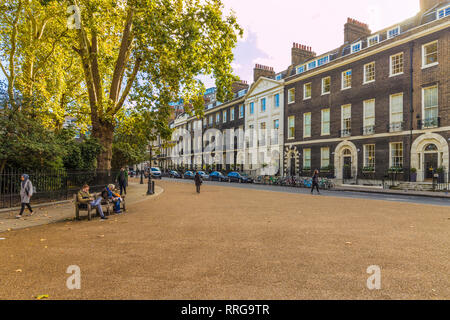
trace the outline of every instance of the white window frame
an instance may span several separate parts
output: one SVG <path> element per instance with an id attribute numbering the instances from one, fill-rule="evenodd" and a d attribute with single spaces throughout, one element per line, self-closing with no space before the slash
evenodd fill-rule
<path id="1" fill-rule="evenodd" d="M 369 164 L 366 157 L 366 153 L 368 149 L 369 146 L 373 146 L 373 166 L 370 167 L 373 167 L 375 171 L 376 169 L 376 145 L 374 144 L 364 144 L 363 147 L 363 168 L 368 167 L 369 167 Z"/>
<path id="2" fill-rule="evenodd" d="M 224 123 L 228 122 L 227 121 L 228 116 L 227 114 L 227 110 L 223 110 L 222 114 L 223 122 Z"/>
<path id="3" fill-rule="evenodd" d="M 322 78 L 321 84 L 322 82 L 321 94 L 324 95 L 330 94 L 331 91 L 331 77 L 329 76 Z M 324 82 L 327 78 L 328 79 L 330 80 L 329 89 L 329 91 L 325 92 L 324 89 L 325 85 L 324 87 Z"/>
<path id="4" fill-rule="evenodd" d="M 359 42 L 351 44 L 351 52 L 352 54 L 358 52 L 360 52 L 362 49 L 362 41 L 359 41 Z M 352 48 L 355 46 L 356 46 L 359 45 L 359 50 L 356 50 L 356 51 Z"/>
<path id="5" fill-rule="evenodd" d="M 351 124 L 352 116 L 352 106 L 351 104 L 341 105 L 341 130 L 351 130 L 352 128 Z M 344 109 L 348 108 L 347 107 L 350 109 L 350 127 L 348 128 L 344 128 L 344 116 L 343 118 L 344 113 Z"/>
<path id="6" fill-rule="evenodd" d="M 437 10 L 436 11 L 436 20 L 442 19 L 446 17 L 447 15 L 445 13 L 448 8 L 450 8 L 450 4 L 449 6 L 444 7 Z M 441 11 L 444 11 L 444 17 L 440 18 L 439 16 L 439 12 Z"/>
<path id="7" fill-rule="evenodd" d="M 267 108 L 267 99 L 265 98 L 261 98 L 260 103 L 260 112 L 262 113 L 266 112 Z M 264 110 L 263 108 L 264 105 Z"/>
<path id="8" fill-rule="evenodd" d="M 295 103 L 295 88 L 292 88 L 288 89 L 288 104 L 292 104 Z M 292 97 L 292 101 L 291 99 Z"/>
<path id="9" fill-rule="evenodd" d="M 390 56 L 389 59 L 389 77 L 392 77 L 404 74 L 405 61 L 404 60 L 404 54 L 405 53 L 401 52 Z M 402 72 L 396 73 L 394 75 L 393 70 L 393 66 L 392 61 L 393 63 L 393 58 L 401 55 L 402 57 L 402 61 L 403 59 L 402 66 Z"/>
<path id="10" fill-rule="evenodd" d="M 329 167 L 330 165 L 330 148 L 328 147 L 321 147 L 321 169 L 324 168 Z M 324 164 L 324 160 L 327 160 L 328 162 L 329 163 L 325 166 Z M 324 155 L 327 155 L 327 158 L 324 157 Z"/>
<path id="11" fill-rule="evenodd" d="M 254 102 L 250 102 L 249 105 L 249 113 L 250 115 L 254 115 L 255 108 L 254 107 Z"/>
<path id="12" fill-rule="evenodd" d="M 391 39 L 400 35 L 401 34 L 401 30 L 400 25 L 397 26 L 388 30 L 387 31 L 387 39 Z M 389 35 L 390 31 L 395 31 L 393 30 L 398 30 L 397 35 L 391 36 Z"/>
<path id="13" fill-rule="evenodd" d="M 373 124 L 374 128 L 376 124 L 376 100 L 374 99 L 368 99 L 363 101 L 363 128 L 365 128 L 369 126 L 366 122 L 366 120 L 371 119 L 372 119 L 372 118 L 367 118 L 366 111 L 366 106 L 368 102 L 373 102 L 373 122 L 374 122 Z"/>
<path id="14" fill-rule="evenodd" d="M 404 120 L 404 96 L 403 92 L 399 92 L 401 93 L 391 94 L 389 97 L 389 123 L 390 125 L 394 124 L 394 122 L 392 122 L 392 98 L 395 96 L 397 96 L 401 95 L 402 97 L 402 119 L 401 124 Z M 394 131 L 390 130 L 392 131 L 390 132 L 395 132 L 395 129 Z"/>
<path id="15" fill-rule="evenodd" d="M 307 100 L 311 99 L 312 95 L 312 84 L 310 81 L 309 83 L 305 83 L 303 87 L 303 100 Z M 308 96 L 306 96 L 307 88 L 308 84 L 310 88 L 310 95 Z"/>
<path id="16" fill-rule="evenodd" d="M 280 97 L 281 96 L 278 92 L 277 94 L 274 94 L 274 106 L 275 108 L 279 108 L 281 104 Z M 278 106 L 277 103 L 277 95 L 278 97 Z"/>
<path id="17" fill-rule="evenodd" d="M 331 133 L 331 110 L 330 108 L 326 108 L 321 110 L 321 136 L 329 136 Z M 324 130 L 325 125 L 324 118 L 324 113 L 327 112 L 328 112 L 329 117 L 328 117 L 329 119 L 327 123 L 328 125 L 328 133 L 325 133 Z"/>
<path id="18" fill-rule="evenodd" d="M 239 106 L 239 119 L 243 118 L 245 113 L 245 105 L 243 104 Z M 242 113 L 241 111 L 242 109 Z"/>
<path id="19" fill-rule="evenodd" d="M 216 124 L 219 124 L 220 122 L 220 114 L 221 113 L 217 112 L 216 117 Z"/>
<path id="20" fill-rule="evenodd" d="M 230 121 L 234 121 L 235 119 L 235 107 L 232 107 L 230 110 Z"/>
<path id="21" fill-rule="evenodd" d="M 352 87 L 352 75 L 353 77 L 352 69 L 348 69 L 348 70 L 343 71 L 341 75 L 341 90 L 345 90 L 353 88 Z M 350 79 L 350 85 L 348 87 L 344 87 L 344 82 L 345 72 L 346 74 L 349 70 L 351 72 Z"/>
<path id="22" fill-rule="evenodd" d="M 295 116 L 289 116 L 288 119 L 288 133 L 287 131 L 288 136 L 288 140 L 292 140 L 295 139 Z M 290 120 L 293 119 L 293 125 L 291 128 L 290 123 Z M 291 129 L 292 127 L 293 129 L 293 134 L 291 137 Z"/>
<path id="23" fill-rule="evenodd" d="M 422 121 L 424 121 L 426 120 L 425 115 L 425 94 L 424 94 L 426 89 L 436 88 L 437 94 L 437 105 L 434 107 L 437 108 L 437 115 L 439 118 L 439 88 L 437 84 L 432 86 L 424 87 L 422 89 Z"/>
<path id="24" fill-rule="evenodd" d="M 429 64 L 426 64 L 425 47 L 431 45 L 435 43 L 437 44 L 437 48 L 436 52 L 437 58 L 438 61 L 438 57 L 439 47 L 438 40 L 436 40 L 422 45 L 422 69 L 423 69 L 438 65 L 439 63 L 439 61 L 434 62 Z"/>
<path id="25" fill-rule="evenodd" d="M 393 166 L 393 153 L 392 155 L 393 148 L 392 148 L 394 144 L 401 144 L 402 148 L 402 168 L 404 168 L 404 161 L 405 153 L 404 146 L 403 142 L 399 141 L 400 142 L 393 142 L 389 143 L 389 168 L 392 168 Z"/>
<path id="26" fill-rule="evenodd" d="M 311 169 L 311 159 L 312 153 L 311 148 L 307 148 L 303 149 L 303 168 L 307 168 Z M 308 151 L 309 155 L 309 166 L 304 165 L 306 164 L 306 158 L 307 160 L 306 155 Z"/>
<path id="27" fill-rule="evenodd" d="M 310 138 L 312 135 L 312 113 L 310 112 L 306 113 L 304 113 L 303 118 L 303 138 Z M 309 133 L 307 136 L 306 131 L 306 119 L 308 115 L 309 117 Z"/>
<path id="28" fill-rule="evenodd" d="M 379 43 L 380 41 L 380 39 L 379 34 L 378 34 L 371 36 L 367 38 L 367 47 L 370 47 L 375 45 Z M 376 39 L 376 43 L 371 45 L 370 42 L 372 39 Z"/>
<path id="29" fill-rule="evenodd" d="M 365 64 L 363 68 L 363 84 L 367 84 L 375 82 L 376 72 L 376 65 L 375 61 L 372 61 L 372 62 Z M 373 64 L 374 71 L 374 79 L 372 80 L 367 81 L 366 79 L 367 77 L 367 72 L 366 67 Z"/>

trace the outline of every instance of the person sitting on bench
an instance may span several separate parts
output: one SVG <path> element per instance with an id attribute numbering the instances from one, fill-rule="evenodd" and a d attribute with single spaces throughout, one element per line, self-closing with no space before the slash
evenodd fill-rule
<path id="1" fill-rule="evenodd" d="M 122 202 L 122 199 L 120 195 L 117 191 L 114 184 L 111 184 L 106 188 L 108 192 L 108 198 L 111 199 L 114 204 L 114 213 L 121 213 L 120 203 Z"/>
<path id="2" fill-rule="evenodd" d="M 86 204 L 84 205 L 90 204 L 92 208 L 96 208 L 98 211 L 100 215 L 102 220 L 104 220 L 109 219 L 104 215 L 101 204 L 102 200 L 102 197 L 98 197 L 96 200 L 89 192 L 89 185 L 85 184 L 79 192 L 78 191 L 77 199 L 80 204 Z"/>

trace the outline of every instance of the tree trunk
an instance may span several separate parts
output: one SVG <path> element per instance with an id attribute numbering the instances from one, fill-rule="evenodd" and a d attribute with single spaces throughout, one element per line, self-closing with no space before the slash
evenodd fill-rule
<path id="1" fill-rule="evenodd" d="M 97 158 L 97 169 L 102 170 L 111 170 L 112 150 L 113 139 L 114 133 L 114 126 L 110 123 L 105 122 L 100 119 L 96 121 L 93 121 L 92 134 L 93 137 L 98 139 L 99 142 L 103 147 L 99 154 Z"/>

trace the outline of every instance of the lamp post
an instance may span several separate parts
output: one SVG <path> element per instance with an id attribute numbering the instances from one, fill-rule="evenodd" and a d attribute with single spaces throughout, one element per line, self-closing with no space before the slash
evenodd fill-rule
<path id="1" fill-rule="evenodd" d="M 140 184 L 144 184 L 143 178 L 144 176 L 142 167 L 142 163 L 140 166 Z"/>
<path id="2" fill-rule="evenodd" d="M 152 146 L 150 141 L 149 146 L 149 152 L 150 164 L 148 178 L 148 186 L 147 195 L 153 195 L 154 193 L 152 180 L 151 176 L 152 160 Z"/>

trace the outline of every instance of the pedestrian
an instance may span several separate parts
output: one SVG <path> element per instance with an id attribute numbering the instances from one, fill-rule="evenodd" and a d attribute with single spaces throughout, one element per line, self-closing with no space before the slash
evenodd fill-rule
<path id="1" fill-rule="evenodd" d="M 126 188 L 128 185 L 128 174 L 125 170 L 124 168 L 121 168 L 119 173 L 116 179 L 119 184 L 120 191 L 120 195 L 122 195 L 124 192 L 125 196 L 127 194 L 126 189 Z"/>
<path id="2" fill-rule="evenodd" d="M 84 204 L 85 205 L 90 204 L 92 208 L 96 208 L 101 216 L 101 220 L 107 220 L 108 218 L 104 215 L 101 203 L 103 198 L 101 196 L 96 198 L 94 198 L 94 196 L 89 193 L 89 185 L 85 184 L 82 188 L 78 193 L 77 196 L 77 200 L 80 204 Z"/>
<path id="3" fill-rule="evenodd" d="M 201 177 L 199 173 L 197 172 L 194 178 L 197 193 L 200 193 L 200 189 L 202 182 L 203 182 Z"/>
<path id="4" fill-rule="evenodd" d="M 315 193 L 314 192 L 314 188 L 316 188 L 318 193 L 319 194 L 320 194 L 319 187 L 319 172 L 317 169 L 314 171 L 314 175 L 312 177 L 312 185 L 311 194 Z"/>
<path id="5" fill-rule="evenodd" d="M 111 184 L 106 187 L 107 197 L 107 199 L 109 199 L 113 202 L 114 206 L 114 213 L 119 214 L 121 213 L 120 203 L 123 201 L 121 196 L 118 193 L 116 189 L 114 184 Z"/>
<path id="6" fill-rule="evenodd" d="M 21 177 L 21 188 L 20 192 L 21 202 L 21 209 L 19 215 L 16 216 L 16 218 L 21 218 L 26 206 L 28 208 L 30 212 L 30 216 L 33 215 L 33 211 L 30 205 L 30 201 L 33 194 L 33 187 L 32 183 L 27 174 L 23 174 Z"/>

